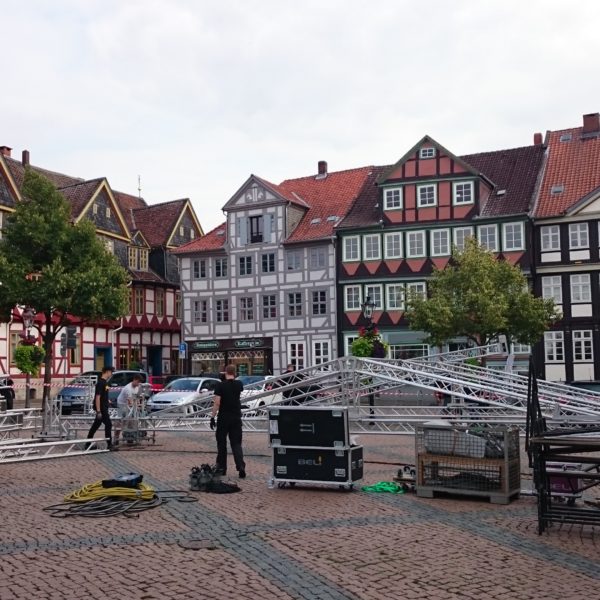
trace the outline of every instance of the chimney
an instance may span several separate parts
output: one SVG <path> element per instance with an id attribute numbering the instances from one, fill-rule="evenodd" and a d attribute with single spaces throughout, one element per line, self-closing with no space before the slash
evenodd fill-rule
<path id="1" fill-rule="evenodd" d="M 534 133 L 533 141 L 534 145 L 542 145 L 543 140 L 542 133 L 541 133 L 537 132 L 539 133 Z"/>
<path id="2" fill-rule="evenodd" d="M 600 113 L 592 113 L 590 114 L 583 115 L 583 134 L 600 133 Z"/>
<path id="3" fill-rule="evenodd" d="M 27 150 L 23 150 L 22 153 L 22 165 L 25 166 L 29 166 L 30 162 L 30 152 Z"/>
<path id="4" fill-rule="evenodd" d="M 0 152 L 2 155 L 7 157 L 11 157 L 11 150 L 13 149 L 7 146 L 0 146 Z"/>
<path id="5" fill-rule="evenodd" d="M 322 176 L 327 175 L 327 162 L 322 160 L 318 162 L 318 175 Z"/>

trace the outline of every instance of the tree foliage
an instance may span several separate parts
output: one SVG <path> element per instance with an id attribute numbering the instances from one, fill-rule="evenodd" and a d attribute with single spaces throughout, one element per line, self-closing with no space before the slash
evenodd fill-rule
<path id="1" fill-rule="evenodd" d="M 551 323 L 559 317 L 553 300 L 535 297 L 529 290 L 526 278 L 519 268 L 503 260 L 499 260 L 490 252 L 478 245 L 477 240 L 469 239 L 463 251 L 456 254 L 444 270 L 435 271 L 429 282 L 429 298 L 414 296 L 408 299 L 407 317 L 412 329 L 424 331 L 428 334 L 428 344 L 439 345 L 453 338 L 465 336 L 479 346 L 487 344 L 503 334 L 510 343 L 535 344 Z"/>
<path id="2" fill-rule="evenodd" d="M 44 317 L 43 324 L 35 325 L 42 335 L 45 354 L 45 382 L 49 383 L 51 378 L 52 352 L 53 342 L 60 329 L 69 322 L 69 315 L 77 317 L 81 322 L 118 318 L 126 313 L 128 304 L 127 273 L 120 265 L 116 257 L 109 253 L 96 235 L 95 227 L 90 221 L 72 222 L 70 207 L 51 182 L 31 169 L 27 169 L 22 188 L 22 200 L 18 202 L 15 211 L 6 221 L 0 247 L 0 314 L 7 314 L 16 305 L 28 305 Z"/>

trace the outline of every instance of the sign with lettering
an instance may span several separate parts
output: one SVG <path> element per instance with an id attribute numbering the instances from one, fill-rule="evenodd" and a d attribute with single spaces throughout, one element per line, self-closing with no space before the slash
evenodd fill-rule
<path id="1" fill-rule="evenodd" d="M 246 339 L 242 340 L 235 340 L 234 344 L 235 348 L 243 348 L 243 349 L 259 347 L 264 344 L 263 340 L 259 339 Z"/>
<path id="2" fill-rule="evenodd" d="M 200 341 L 192 343 L 192 349 L 196 351 L 201 350 L 214 350 L 220 348 L 220 342 L 215 340 L 211 341 Z"/>

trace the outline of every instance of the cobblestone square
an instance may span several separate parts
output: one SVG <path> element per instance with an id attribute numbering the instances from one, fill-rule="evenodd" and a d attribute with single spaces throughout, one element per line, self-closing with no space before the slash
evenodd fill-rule
<path id="1" fill-rule="evenodd" d="M 393 598 L 423 599 L 564 600 L 600 600 L 599 531 L 583 527 L 551 527 L 547 534 L 538 537 L 536 501 L 526 495 L 508 505 L 493 505 L 484 500 L 456 497 L 421 499 L 412 494 L 396 495 L 361 492 L 360 486 L 393 479 L 401 463 L 414 463 L 413 436 L 360 435 L 365 454 L 365 478 L 351 494 L 334 488 L 267 488 L 271 452 L 264 434 L 247 434 L 244 441 L 248 479 L 238 480 L 230 463 L 230 480 L 239 483 L 243 492 L 229 495 L 195 493 L 198 503 L 171 502 L 133 517 L 53 519 L 43 508 L 61 502 L 64 495 L 84 485 L 118 473 L 141 472 L 145 481 L 159 490 L 187 489 L 191 466 L 214 462 L 214 437 L 208 433 L 159 433 L 156 443 L 105 454 L 0 465 L 0 600 L 64 600 L 94 598 L 149 600 L 168 598 L 368 599 Z M 522 461 L 523 487 L 529 486 L 527 462 Z"/>

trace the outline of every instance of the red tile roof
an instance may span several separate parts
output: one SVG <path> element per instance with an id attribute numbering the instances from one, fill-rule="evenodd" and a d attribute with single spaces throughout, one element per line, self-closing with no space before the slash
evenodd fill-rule
<path id="1" fill-rule="evenodd" d="M 91 199 L 101 184 L 104 180 L 101 178 L 92 180 L 79 182 L 66 187 L 57 188 L 59 191 L 71 206 L 71 213 L 73 217 L 78 217 L 81 213 L 85 206 Z"/>
<path id="2" fill-rule="evenodd" d="M 600 136 L 583 136 L 583 127 L 547 132 L 546 143 L 548 147 L 548 157 L 544 175 L 533 216 L 538 218 L 562 215 L 572 206 L 588 194 L 600 186 Z M 552 186 L 564 186 L 563 192 L 552 194 Z M 570 140 L 560 141 L 561 137 L 568 138 L 570 134 Z"/>
<path id="3" fill-rule="evenodd" d="M 285 242 L 304 242 L 329 238 L 333 235 L 334 229 L 338 222 L 343 219 L 362 189 L 374 167 L 363 167 L 350 170 L 328 173 L 326 177 L 319 178 L 315 176 L 286 180 L 277 187 L 287 194 L 298 196 L 308 204 L 309 208 L 296 228 Z M 328 217 L 338 217 L 334 220 L 329 220 Z"/>
<path id="4" fill-rule="evenodd" d="M 226 233 L 226 223 L 223 223 L 210 231 L 203 236 L 170 251 L 176 254 L 180 254 L 193 253 L 205 251 L 214 251 L 222 249 L 227 238 Z"/>
<path id="5" fill-rule="evenodd" d="M 378 223 L 382 213 L 378 207 L 379 197 L 379 189 L 376 184 L 378 178 L 390 169 L 391 165 L 386 166 L 374 166 L 365 183 L 357 201 L 353 205 L 345 218 L 339 223 L 338 228 L 353 227 L 359 227 L 365 225 L 373 225 Z"/>
<path id="6" fill-rule="evenodd" d="M 153 247 L 166 245 L 181 214 L 187 203 L 187 199 L 180 199 L 136 209 L 133 212 L 133 219 L 135 223 L 135 228 L 141 230 L 149 244 Z"/>
<path id="7" fill-rule="evenodd" d="M 133 210 L 146 207 L 147 205 L 143 199 L 136 196 L 114 190 L 112 190 L 115 199 L 119 205 L 119 207 L 130 231 L 134 232 L 137 228 L 132 213 Z"/>
<path id="8" fill-rule="evenodd" d="M 64 174 L 51 171 L 32 165 L 29 165 L 31 169 L 47 178 L 58 188 L 71 185 L 77 183 L 83 182 L 83 179 L 69 176 Z M 14 159 L 9 157 L 3 157 L 9 169 L 19 191 L 22 187 L 25 172 L 25 168 L 20 161 Z"/>

